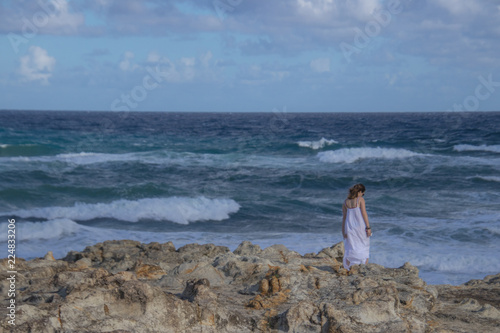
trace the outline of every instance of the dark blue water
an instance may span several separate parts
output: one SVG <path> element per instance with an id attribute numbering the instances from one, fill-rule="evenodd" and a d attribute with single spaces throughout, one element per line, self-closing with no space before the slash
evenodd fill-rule
<path id="1" fill-rule="evenodd" d="M 334 114 L 260 113 L 155 113 L 41 112 L 2 111 L 0 115 L 0 217 L 5 236 L 8 217 L 18 220 L 18 255 L 27 259 L 43 255 L 50 250 L 58 257 L 106 239 L 135 239 L 143 242 L 172 240 L 177 247 L 190 242 L 223 244 L 233 249 L 244 239 L 263 246 L 280 243 L 301 253 L 317 251 L 341 240 L 341 205 L 350 186 L 361 181 L 367 188 L 365 198 L 373 231 L 371 261 L 390 267 L 397 267 L 408 261 L 420 268 L 422 277 L 429 283 L 457 283 L 499 272 L 500 203 L 500 113 L 386 113 L 368 114 L 338 113 Z M 6 248 L 6 238 L 0 244 Z"/>

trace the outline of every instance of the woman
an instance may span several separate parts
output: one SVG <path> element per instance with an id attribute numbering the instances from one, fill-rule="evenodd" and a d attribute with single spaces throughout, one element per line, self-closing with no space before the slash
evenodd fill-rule
<path id="1" fill-rule="evenodd" d="M 357 184 L 349 189 L 349 194 L 343 205 L 343 213 L 342 232 L 344 240 L 344 247 L 345 251 L 343 261 L 343 265 L 348 271 L 352 265 L 368 263 L 370 243 L 370 237 L 372 234 L 365 206 L 365 201 L 363 198 L 365 191 L 365 186 L 362 184 Z"/>

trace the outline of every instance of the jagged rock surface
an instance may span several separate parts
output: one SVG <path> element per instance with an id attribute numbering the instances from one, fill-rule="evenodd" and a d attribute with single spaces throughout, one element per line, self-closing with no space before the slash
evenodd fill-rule
<path id="1" fill-rule="evenodd" d="M 393 269 L 374 264 L 355 266 L 349 273 L 340 266 L 344 249 L 341 242 L 316 254 L 312 253 L 303 256 L 278 244 L 265 249 L 245 241 L 233 252 L 224 246 L 189 244 L 176 250 L 172 242 L 143 244 L 135 241 L 124 240 L 99 243 L 80 252 L 73 251 L 61 260 L 55 260 L 50 252 L 43 258 L 26 261 L 17 258 L 17 314 L 15 327 L 2 320 L 0 331 L 7 332 L 277 332 L 500 332 L 500 274 L 469 282 L 461 286 L 428 285 L 418 277 L 418 269 L 408 263 L 399 268 Z M 7 278 L 7 259 L 0 261 L 0 291 L 4 296 L 9 287 Z"/>

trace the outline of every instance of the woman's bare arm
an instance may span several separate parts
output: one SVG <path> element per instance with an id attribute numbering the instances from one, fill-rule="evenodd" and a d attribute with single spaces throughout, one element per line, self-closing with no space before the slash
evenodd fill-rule
<path id="1" fill-rule="evenodd" d="M 363 218 L 367 229 L 367 235 L 370 236 L 371 234 L 370 224 L 369 221 L 368 216 L 366 211 L 365 202 L 364 198 L 361 198 L 359 202 L 360 203 L 360 207 Z"/>

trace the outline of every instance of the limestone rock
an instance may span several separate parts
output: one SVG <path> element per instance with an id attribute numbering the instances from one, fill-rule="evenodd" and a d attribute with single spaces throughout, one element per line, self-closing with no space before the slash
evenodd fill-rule
<path id="1" fill-rule="evenodd" d="M 303 256 L 279 244 L 263 249 L 249 242 L 243 242 L 233 253 L 225 246 L 189 244 L 176 250 L 172 242 L 144 244 L 129 240 L 100 242 L 81 251 L 71 251 L 61 260 L 56 260 L 48 253 L 45 257 L 27 261 L 17 257 L 16 295 L 17 317 L 16 327 L 12 327 L 4 320 L 0 322 L 0 331 L 11 332 L 257 332 L 431 332 L 500 332 L 500 273 L 458 286 L 440 285 L 428 285 L 418 277 L 418 268 L 408 263 L 398 268 L 386 268 L 376 264 L 356 265 L 348 272 L 341 267 L 343 248 L 342 242 L 319 252 Z M 7 273 L 7 258 L 0 261 L 0 292 L 5 296 L 10 286 Z"/>
<path id="2" fill-rule="evenodd" d="M 262 250 L 260 246 L 259 245 L 255 245 L 248 241 L 243 241 L 237 248 L 233 253 L 242 256 L 257 256 L 261 254 Z"/>
<path id="3" fill-rule="evenodd" d="M 53 252 L 52 251 L 48 251 L 46 255 L 44 257 L 45 260 L 55 261 L 55 259 L 53 255 Z"/>

